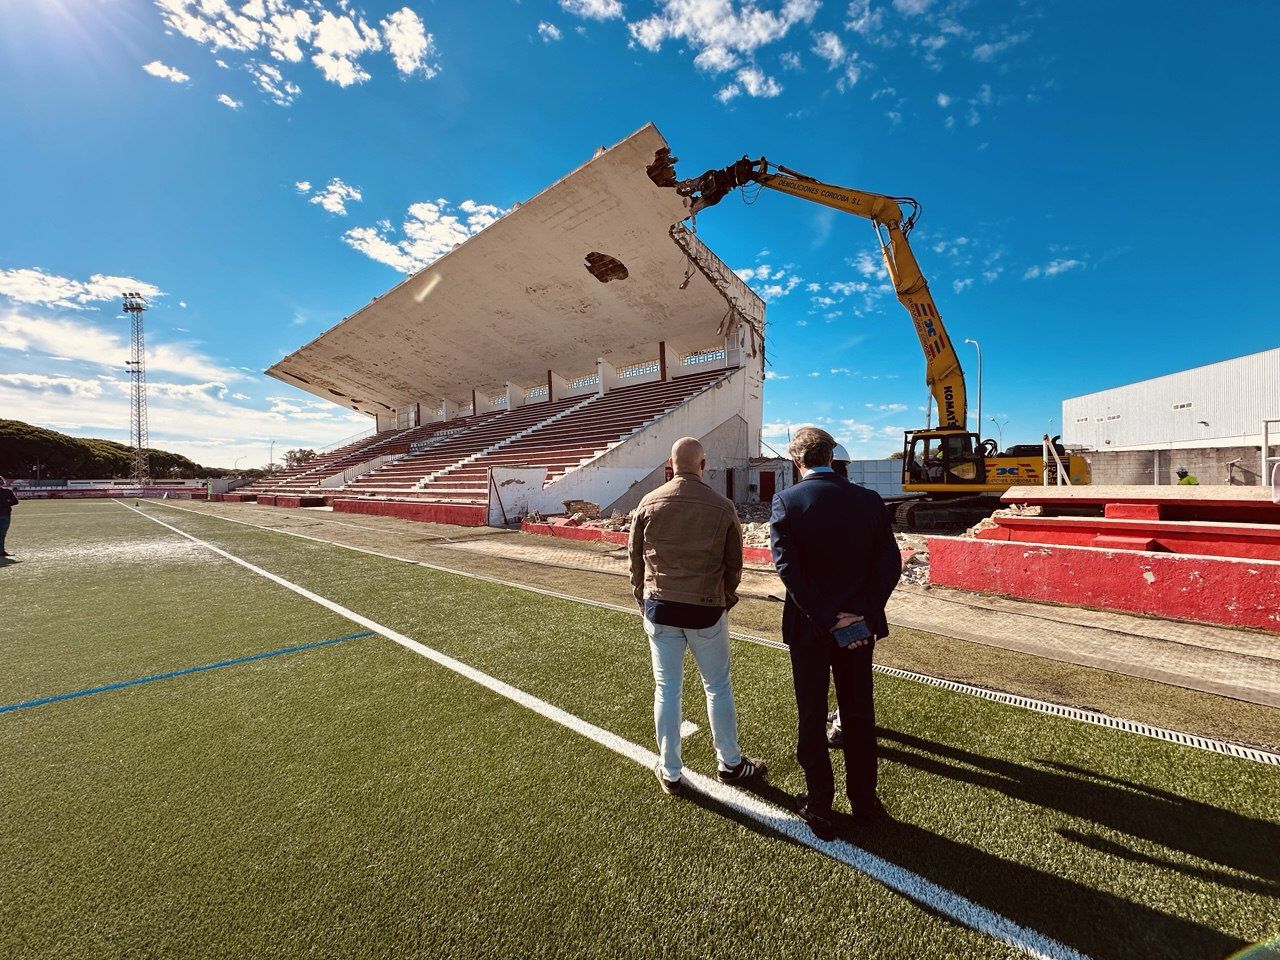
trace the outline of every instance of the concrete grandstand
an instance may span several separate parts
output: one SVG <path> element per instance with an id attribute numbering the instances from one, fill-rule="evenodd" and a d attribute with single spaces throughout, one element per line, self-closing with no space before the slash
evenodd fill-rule
<path id="1" fill-rule="evenodd" d="M 268 374 L 303 390 L 375 418 L 376 432 L 227 496 L 285 506 L 333 504 L 335 509 L 479 524 L 509 520 L 528 512 L 560 513 L 569 499 L 625 511 L 665 479 L 666 452 L 680 435 L 699 436 L 708 450 L 708 482 L 732 497 L 735 474 L 759 454 L 763 402 L 764 302 L 682 224 L 688 213 L 678 195 L 652 183 L 645 169 L 668 144 L 651 124 L 586 163 L 447 254 L 271 367 Z"/>

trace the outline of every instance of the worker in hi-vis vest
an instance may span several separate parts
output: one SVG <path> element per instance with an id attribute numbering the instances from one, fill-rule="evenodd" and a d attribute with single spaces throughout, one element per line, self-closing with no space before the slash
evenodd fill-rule
<path id="1" fill-rule="evenodd" d="M 1178 485 L 1198 485 L 1199 481 L 1194 475 L 1190 474 L 1185 467 L 1181 467 L 1176 472 L 1179 478 Z"/>

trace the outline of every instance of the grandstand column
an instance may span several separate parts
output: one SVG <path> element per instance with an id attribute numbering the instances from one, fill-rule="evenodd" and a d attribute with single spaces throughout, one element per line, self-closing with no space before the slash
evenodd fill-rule
<path id="1" fill-rule="evenodd" d="M 442 413 L 441 420 L 448 421 L 457 418 L 459 409 L 458 403 L 452 400 L 444 399 L 441 404 Z"/>
<path id="2" fill-rule="evenodd" d="M 442 420 L 440 412 L 440 400 L 423 399 L 418 401 L 419 413 L 419 420 L 420 424 L 425 424 L 438 422 Z"/>
<path id="3" fill-rule="evenodd" d="M 380 412 L 375 415 L 377 432 L 382 432 L 396 429 L 397 423 L 395 412 L 385 413 Z"/>
<path id="4" fill-rule="evenodd" d="M 743 365 L 743 350 L 742 335 L 740 332 L 739 335 L 726 337 L 724 342 L 725 360 L 725 366 L 730 369 L 737 368 Z"/>
<path id="5" fill-rule="evenodd" d="M 668 380 L 667 358 L 666 345 L 665 341 L 660 341 L 658 347 L 659 380 L 664 381 Z"/>
<path id="6" fill-rule="evenodd" d="M 526 388 L 517 385 L 511 382 L 507 382 L 505 386 L 507 399 L 507 407 L 508 411 L 517 409 L 525 403 L 527 391 Z"/>
<path id="7" fill-rule="evenodd" d="M 598 393 L 602 395 L 618 386 L 618 377 L 617 368 L 601 358 L 597 360 L 597 373 L 599 380 Z"/>
<path id="8" fill-rule="evenodd" d="M 548 402 L 562 399 L 570 389 L 569 381 L 548 369 L 547 374 L 548 397 L 547 398 Z"/>
<path id="9" fill-rule="evenodd" d="M 478 414 L 488 413 L 500 408 L 500 405 L 495 402 L 495 398 L 491 397 L 487 391 L 473 389 L 472 393 L 473 399 L 473 413 Z"/>

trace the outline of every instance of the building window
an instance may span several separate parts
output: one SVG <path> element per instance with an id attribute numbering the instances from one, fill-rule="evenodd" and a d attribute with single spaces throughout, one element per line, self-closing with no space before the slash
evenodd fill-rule
<path id="1" fill-rule="evenodd" d="M 1194 406 L 1192 402 L 1184 402 L 1182 403 L 1176 403 L 1172 405 L 1172 409 L 1175 411 L 1190 409 Z"/>
<path id="2" fill-rule="evenodd" d="M 1088 416 L 1084 417 L 1080 417 L 1076 418 L 1075 423 L 1080 424 L 1088 422 Z"/>
<path id="3" fill-rule="evenodd" d="M 531 388 L 526 392 L 526 399 L 533 400 L 544 398 L 548 395 L 548 387 L 544 385 Z"/>
<path id="4" fill-rule="evenodd" d="M 1096 417 L 1095 420 L 1096 423 L 1100 423 L 1104 422 L 1104 418 L 1102 417 Z"/>
<path id="5" fill-rule="evenodd" d="M 726 359 L 727 355 L 725 349 L 719 348 L 691 354 L 684 357 L 681 362 L 684 365 L 692 365 L 716 361 L 721 361 Z"/>
<path id="6" fill-rule="evenodd" d="M 569 383 L 569 388 L 575 389 L 593 384 L 599 384 L 599 378 L 598 373 L 593 375 L 580 377 L 573 380 Z"/>
<path id="7" fill-rule="evenodd" d="M 1109 415 L 1105 418 L 1107 422 L 1116 421 L 1120 419 L 1120 415 Z"/>
<path id="8" fill-rule="evenodd" d="M 508 402 L 508 398 L 506 394 L 491 398 L 491 405 L 496 406 L 506 406 Z"/>
<path id="9" fill-rule="evenodd" d="M 619 379 L 625 379 L 633 377 L 647 375 L 659 372 L 660 367 L 657 360 L 650 360 L 619 369 L 617 373 Z"/>

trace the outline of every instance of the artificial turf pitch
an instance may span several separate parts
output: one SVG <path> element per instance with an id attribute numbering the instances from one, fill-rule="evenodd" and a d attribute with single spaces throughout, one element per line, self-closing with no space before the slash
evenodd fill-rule
<path id="1" fill-rule="evenodd" d="M 375 634 L 0 714 L 0 955 L 7 957 L 553 957 L 989 957 L 1017 955 L 1014 948 L 901 896 L 849 867 L 771 832 L 704 797 L 674 801 L 659 794 L 652 772 Z M 1064 720 L 884 676 L 877 677 L 882 793 L 896 821 L 871 833 L 843 826 L 849 841 L 1089 957 L 1221 957 L 1280 932 L 1280 780 L 1276 768 Z M 21 562 L 0 567 L 0 706 L 361 633 L 350 621 L 113 502 L 22 503 L 9 542 Z M 144 503 L 144 512 L 640 745 L 652 745 L 649 655 L 637 618 Z M 803 784 L 793 753 L 794 710 L 786 655 L 762 646 L 735 644 L 733 673 L 744 748 L 771 764 L 763 798 L 780 805 Z M 686 741 L 686 765 L 708 773 L 715 769 L 695 670 L 688 670 L 685 716 L 703 727 Z"/>

